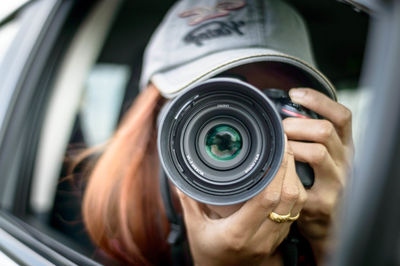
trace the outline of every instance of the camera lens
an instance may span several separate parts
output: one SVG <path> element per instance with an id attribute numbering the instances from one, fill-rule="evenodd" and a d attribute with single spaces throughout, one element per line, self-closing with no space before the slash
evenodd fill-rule
<path id="1" fill-rule="evenodd" d="M 208 80 L 200 82 L 180 92 L 162 111 L 159 116 L 158 149 L 161 164 L 165 173 L 173 184 L 185 194 L 196 200 L 207 204 L 220 205 L 229 205 L 243 202 L 253 197 L 263 190 L 273 179 L 280 167 L 284 152 L 285 140 L 281 119 L 274 102 L 259 89 L 237 78 L 215 77 Z M 332 99 L 336 99 L 334 88 L 326 78 L 317 71 L 298 61 L 290 58 L 271 56 L 264 56 L 250 62 L 266 61 L 283 74 L 296 79 L 299 83 L 294 87 L 308 87 L 313 88 L 327 95 Z"/>
<path id="2" fill-rule="evenodd" d="M 207 133 L 205 141 L 206 149 L 207 154 L 212 158 L 219 161 L 225 161 L 230 160 L 236 157 L 240 153 L 242 146 L 242 140 L 241 136 L 237 130 L 231 126 L 222 124 L 214 127 Z"/>
<path id="3" fill-rule="evenodd" d="M 257 194 L 268 185 L 275 175 L 279 168 L 283 157 L 285 140 L 280 117 L 273 104 L 260 90 L 243 81 L 231 78 L 213 78 L 184 91 L 163 109 L 160 119 L 158 137 L 158 149 L 163 169 L 173 184 L 186 194 L 196 200 L 204 203 L 218 205 L 229 205 L 245 201 Z"/>

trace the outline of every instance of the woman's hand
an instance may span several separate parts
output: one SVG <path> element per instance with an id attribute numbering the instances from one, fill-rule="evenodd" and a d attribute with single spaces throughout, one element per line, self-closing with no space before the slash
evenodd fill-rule
<path id="1" fill-rule="evenodd" d="M 307 191 L 308 199 L 305 205 L 298 221 L 298 225 L 302 233 L 310 242 L 317 260 L 320 260 L 329 247 L 332 241 L 330 234 L 337 212 L 343 189 L 346 184 L 346 180 L 352 159 L 354 149 L 353 147 L 351 121 L 351 112 L 344 106 L 330 99 L 321 93 L 311 89 L 292 89 L 289 93 L 292 101 L 305 107 L 319 114 L 325 118 L 324 120 L 310 119 L 288 118 L 283 121 L 285 132 L 287 135 L 296 160 L 309 163 L 314 170 L 315 176 L 315 181 L 313 187 Z"/>
<path id="2" fill-rule="evenodd" d="M 277 174 L 269 185 L 259 194 L 242 205 L 226 206 L 212 206 L 201 204 L 178 191 L 178 195 L 183 209 L 185 223 L 191 250 L 195 265 L 273 265 L 282 263 L 281 258 L 276 249 L 288 234 L 291 222 L 276 223 L 268 217 L 272 211 L 281 215 L 290 214 L 295 217 L 301 210 L 306 199 L 306 193 L 295 171 L 293 152 L 286 142 L 286 150 L 282 164 Z"/>

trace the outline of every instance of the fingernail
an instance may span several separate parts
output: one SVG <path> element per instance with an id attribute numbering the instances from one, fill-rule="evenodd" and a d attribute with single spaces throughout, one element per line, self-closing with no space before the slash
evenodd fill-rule
<path id="1" fill-rule="evenodd" d="M 290 98 L 296 98 L 298 99 L 304 97 L 305 93 L 305 90 L 300 88 L 294 88 L 289 91 Z"/>

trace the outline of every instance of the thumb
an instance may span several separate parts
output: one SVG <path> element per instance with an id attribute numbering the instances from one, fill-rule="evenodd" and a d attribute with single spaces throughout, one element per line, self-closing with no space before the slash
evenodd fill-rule
<path id="1" fill-rule="evenodd" d="M 198 226 L 200 223 L 205 222 L 206 218 L 206 216 L 201 207 L 199 203 L 183 193 L 183 192 L 176 188 L 176 192 L 181 203 L 182 208 L 183 210 L 183 214 L 186 225 L 188 227 Z"/>

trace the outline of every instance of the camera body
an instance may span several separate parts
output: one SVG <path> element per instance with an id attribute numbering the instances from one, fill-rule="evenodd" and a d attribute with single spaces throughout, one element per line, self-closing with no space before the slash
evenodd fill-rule
<path id="1" fill-rule="evenodd" d="M 318 114 L 314 112 L 309 110 L 298 104 L 293 103 L 290 98 L 287 91 L 279 89 L 269 88 L 271 89 L 263 89 L 263 91 L 268 97 L 274 103 L 276 108 L 282 119 L 290 117 L 318 119 L 322 118 Z M 312 169 L 309 164 L 297 161 L 295 162 L 296 171 L 302 183 L 305 188 L 311 188 L 314 183 L 314 173 Z"/>
<path id="2" fill-rule="evenodd" d="M 280 167 L 283 158 L 285 147 L 285 139 L 281 119 L 290 116 L 306 118 L 318 118 L 317 114 L 291 102 L 286 91 L 275 89 L 267 89 L 261 90 L 245 82 L 235 78 L 212 78 L 184 91 L 167 105 L 160 114 L 158 138 L 158 149 L 161 163 L 166 174 L 172 183 L 187 195 L 200 202 L 216 205 L 229 205 L 245 201 L 262 191 L 272 180 Z M 305 187 L 311 187 L 314 179 L 312 169 L 306 164 L 296 162 L 296 169 Z"/>

